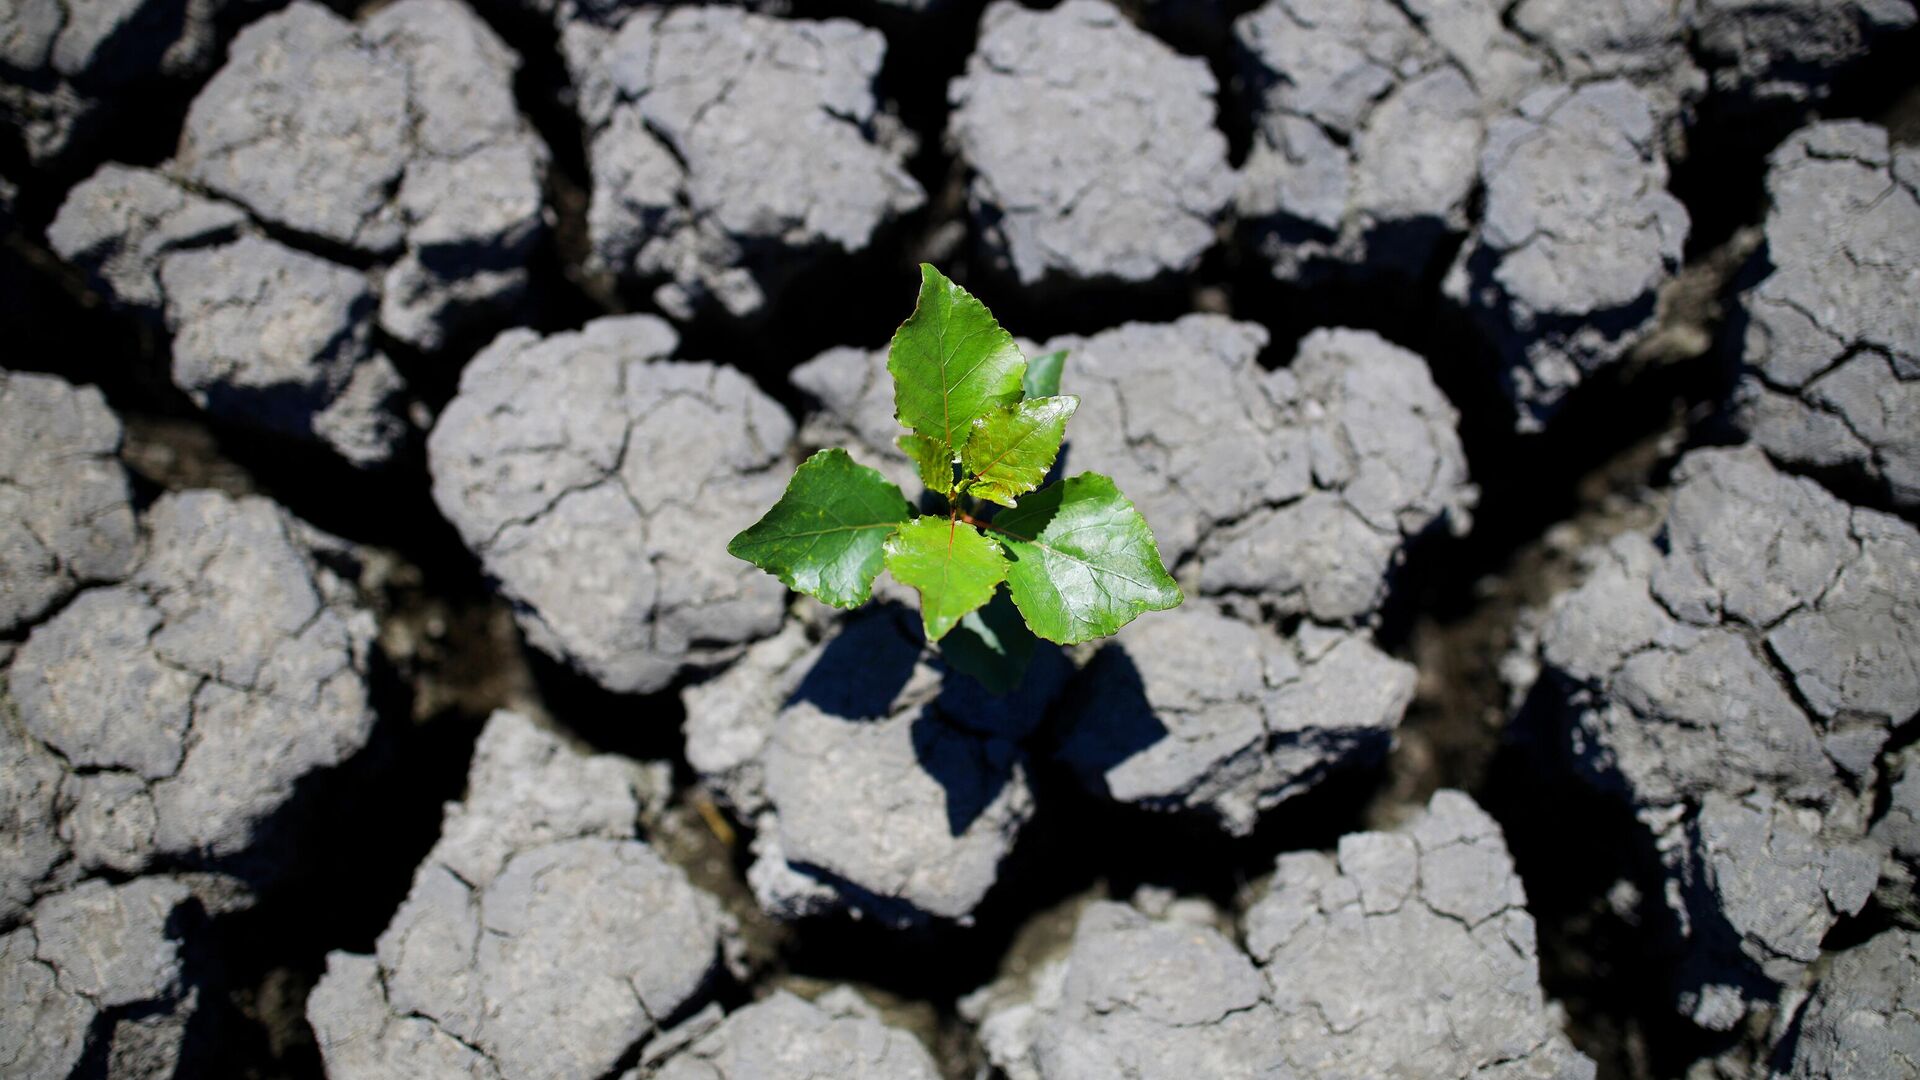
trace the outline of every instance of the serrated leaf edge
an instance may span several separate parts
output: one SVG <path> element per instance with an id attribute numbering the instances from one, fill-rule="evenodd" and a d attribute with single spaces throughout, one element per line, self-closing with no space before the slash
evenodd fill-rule
<path id="1" fill-rule="evenodd" d="M 994 330 L 1007 336 L 1007 340 L 1020 360 L 1020 367 L 1013 398 L 1010 403 L 1017 403 L 1024 395 L 1027 361 L 1024 352 L 984 302 L 929 263 L 920 263 L 923 290 L 936 279 L 946 286 L 945 296 L 949 321 L 953 307 L 963 300 L 971 301 L 979 306 Z M 938 436 L 930 435 L 915 428 L 901 416 L 898 407 L 900 375 L 894 368 L 893 362 L 900 336 L 920 313 L 920 296 L 916 295 L 915 307 L 895 330 L 888 343 L 886 370 L 895 384 L 895 420 L 907 431 L 944 444 L 954 459 L 958 459 L 961 447 L 954 444 L 950 412 L 945 414 L 942 433 Z M 943 411 L 950 406 L 952 385 L 971 376 L 978 366 L 952 382 L 945 381 L 945 361 L 941 363 Z"/>
<path id="2" fill-rule="evenodd" d="M 954 528 L 966 527 L 993 546 L 1004 563 L 1011 561 L 1004 544 L 994 537 L 990 528 L 982 528 L 975 523 L 950 517 L 942 519 L 936 515 L 922 515 L 898 526 L 883 542 L 883 564 L 895 580 L 921 597 L 921 614 L 923 631 L 929 644 L 936 646 L 966 615 L 976 612 L 992 601 L 999 588 L 1006 581 L 1004 565 L 993 588 L 982 602 L 957 618 L 943 631 L 936 635 L 928 621 L 924 589 L 900 578 L 899 574 L 893 570 L 892 561 L 898 551 L 896 544 L 902 528 L 928 519 L 945 520 Z M 943 576 L 951 572 L 950 559 L 943 569 Z"/>
<path id="3" fill-rule="evenodd" d="M 1148 611 L 1172 610 L 1185 602 L 1184 590 L 1167 570 L 1151 526 L 1140 513 L 1145 530 L 1146 542 L 1156 562 L 1173 585 L 1173 598 L 1170 603 L 1159 605 L 1130 599 L 1123 601 L 1130 611 L 1127 623 Z M 990 534 L 996 533 L 1036 547 L 1101 573 L 1106 573 L 1144 589 L 1157 587 L 1112 571 L 1098 569 L 1090 562 L 1035 538 L 1022 535 L 995 524 L 990 526 Z M 1009 593 L 1029 630 L 1042 639 L 1064 646 L 1080 644 L 1109 634 L 1094 634 L 1084 637 L 1054 638 L 1034 626 L 1032 618 L 1020 604 L 1009 579 Z M 1107 475 L 1089 471 L 1056 482 L 1059 486 L 1087 477 L 1096 477 L 1112 485 L 1116 494 L 1134 513 L 1139 514 L 1138 508 Z"/>
<path id="4" fill-rule="evenodd" d="M 811 455 L 796 467 L 780 497 L 759 519 L 734 535 L 726 545 L 728 554 L 773 575 L 789 589 L 841 610 L 854 610 L 871 600 L 872 579 L 868 580 L 862 594 L 844 603 L 820 595 L 798 585 L 792 567 L 782 570 L 772 570 L 737 550 L 737 546 L 743 537 L 754 529 L 783 502 L 804 469 L 817 461 L 823 462 L 837 455 L 846 459 L 849 465 L 871 472 L 887 484 L 909 509 L 909 517 L 899 522 L 851 525 L 840 528 L 786 534 L 778 539 L 790 539 L 885 528 L 889 534 L 882 538 L 883 549 L 887 539 L 902 525 L 917 519 L 900 489 L 876 470 L 861 464 L 842 448 L 824 448 Z"/>
<path id="5" fill-rule="evenodd" d="M 1077 411 L 1080 400 L 1077 395 L 1051 395 L 1040 398 L 1026 398 L 1011 404 L 997 407 L 989 413 L 976 418 L 972 423 L 967 443 L 968 447 L 986 426 L 994 413 L 1002 412 L 1017 414 L 1023 406 L 1061 400 L 1072 402 L 1064 415 L 1057 419 L 1063 428 Z M 1048 421 L 1032 428 L 1002 452 L 984 468 L 975 472 L 955 487 L 955 494 L 968 494 L 993 466 L 1003 460 L 1016 447 L 1037 432 L 1052 425 L 1055 421 Z M 1017 506 L 1017 496 L 1036 490 L 1041 486 L 1037 484 L 1013 495 L 1014 502 L 1002 503 L 990 496 L 981 496 L 1009 508 Z M 966 455 L 964 447 L 960 454 L 963 470 Z"/>

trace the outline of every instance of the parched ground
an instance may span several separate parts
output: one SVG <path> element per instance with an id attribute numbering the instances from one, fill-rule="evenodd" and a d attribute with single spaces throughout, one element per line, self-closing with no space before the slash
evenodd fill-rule
<path id="1" fill-rule="evenodd" d="M 842 0 L 644 4 L 618 0 L 119 0 L 9 0 L 0 14 L 0 1077 L 564 1080 L 1439 1077 L 1454 1079 L 1920 1077 L 1920 90 L 1913 0 L 1138 0 Z M 1146 517 L 1187 600 L 1084 647 L 1040 646 L 1020 687 L 996 695 L 930 650 L 902 589 L 855 613 L 825 608 L 724 552 L 812 451 L 834 446 L 906 485 L 884 347 L 911 307 L 924 261 L 985 300 L 1030 355 L 1066 349 L 1070 470 L 1108 473 Z"/>

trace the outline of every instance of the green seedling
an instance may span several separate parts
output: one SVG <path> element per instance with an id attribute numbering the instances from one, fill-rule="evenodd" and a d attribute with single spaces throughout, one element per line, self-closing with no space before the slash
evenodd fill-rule
<path id="1" fill-rule="evenodd" d="M 760 520 L 731 539 L 728 552 L 774 574 L 788 586 L 837 607 L 853 608 L 867 602 L 881 568 L 920 594 L 924 633 L 950 664 L 1000 693 L 1017 685 L 1039 637 L 1065 646 L 1111 635 L 1145 611 L 1175 608 L 1184 596 L 1164 567 L 1147 522 L 1109 477 L 1089 471 L 1042 486 L 1054 465 L 1079 398 L 1059 393 L 1065 352 L 1028 359 L 982 303 L 927 264 L 915 308 L 892 338 L 887 367 L 894 380 L 896 416 L 908 431 L 897 439 L 939 509 L 919 515 L 897 486 L 841 449 L 823 449 L 800 465 L 780 500 Z"/>

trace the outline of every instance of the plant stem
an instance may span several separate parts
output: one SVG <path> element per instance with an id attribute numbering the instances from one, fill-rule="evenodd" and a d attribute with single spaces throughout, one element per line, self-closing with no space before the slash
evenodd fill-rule
<path id="1" fill-rule="evenodd" d="M 954 520 L 962 522 L 984 530 L 990 530 L 1012 539 L 1025 542 L 1031 541 L 1032 537 L 1022 535 L 1001 527 L 993 522 L 977 518 L 967 512 L 954 508 Z"/>

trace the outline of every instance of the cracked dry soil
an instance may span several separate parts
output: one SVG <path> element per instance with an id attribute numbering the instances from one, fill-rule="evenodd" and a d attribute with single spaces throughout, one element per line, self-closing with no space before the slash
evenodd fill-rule
<path id="1" fill-rule="evenodd" d="M 0 12 L 0 1076 L 15 1077 L 1060 1080 L 1123 1077 L 1776 1078 L 1920 1076 L 1920 97 L 1912 0 L 1516 0 L 769 0 L 736 4 L 568 0 L 14 0 Z M 1147 517 L 1188 600 L 1088 647 L 1040 650 L 1022 687 L 1000 698 L 943 665 L 894 587 L 858 614 L 824 609 L 724 553 L 812 449 L 837 445 L 905 484 L 883 351 L 927 260 L 979 295 L 1031 352 L 1070 349 L 1063 390 L 1081 396 L 1067 467 L 1109 472 Z"/>

